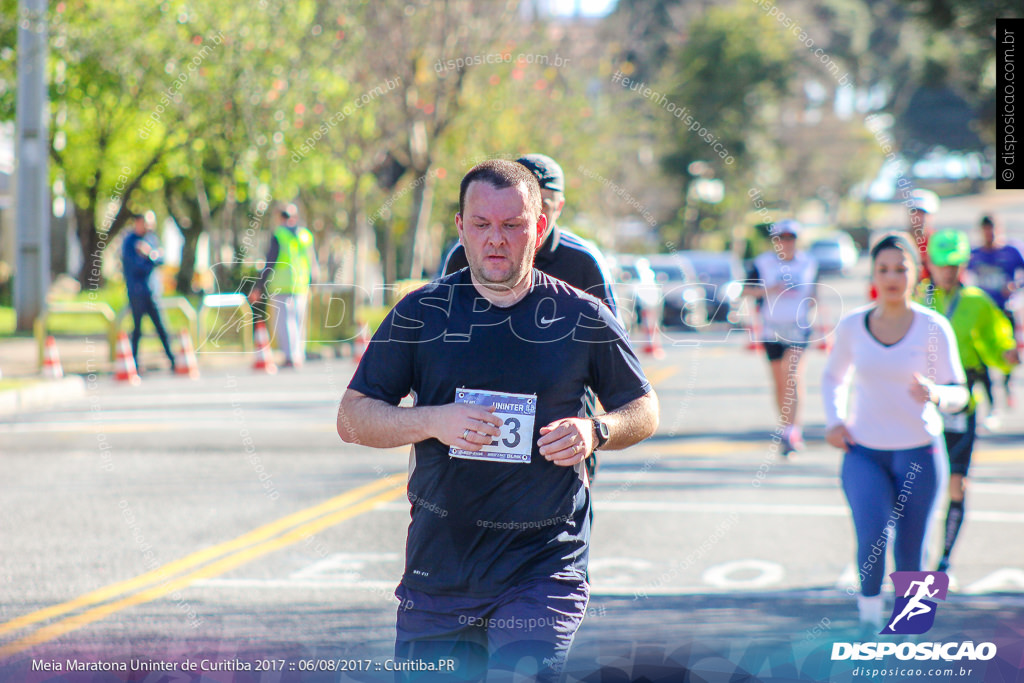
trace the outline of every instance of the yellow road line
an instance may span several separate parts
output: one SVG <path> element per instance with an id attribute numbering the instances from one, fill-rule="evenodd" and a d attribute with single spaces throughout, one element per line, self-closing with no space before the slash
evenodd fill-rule
<path id="1" fill-rule="evenodd" d="M 195 571 L 113 602 L 99 606 L 42 628 L 21 639 L 0 647 L 0 658 L 13 655 L 104 618 L 123 609 L 152 601 L 184 588 L 197 580 L 219 575 L 259 557 L 304 539 L 319 531 L 371 510 L 376 506 L 400 496 L 407 486 L 403 483 L 360 503 L 306 523 L 282 535 L 223 558 Z"/>
<path id="2" fill-rule="evenodd" d="M 1017 462 L 1024 461 L 1024 449 L 1017 448 L 1015 449 L 981 450 L 975 453 L 972 457 L 975 462 L 995 463 L 1004 462 Z"/>
<path id="3" fill-rule="evenodd" d="M 678 372 L 679 368 L 675 365 L 655 369 L 645 374 L 652 385 L 656 385 L 664 381 Z"/>
<path id="4" fill-rule="evenodd" d="M 126 593 L 131 592 L 242 548 L 266 540 L 295 525 L 320 516 L 357 501 L 365 496 L 390 486 L 401 480 L 404 488 L 405 473 L 384 477 L 335 497 L 315 506 L 294 513 L 229 541 L 209 547 L 133 578 L 104 587 L 73 599 L 17 618 L 0 625 L 0 636 L 32 624 L 112 599 Z"/>
<path id="5" fill-rule="evenodd" d="M 381 503 L 399 496 L 406 487 L 405 482 L 356 505 L 343 507 L 369 494 L 405 478 L 405 473 L 387 476 L 312 507 L 282 518 L 230 541 L 207 548 L 133 578 L 104 587 L 68 601 L 21 616 L 0 625 L 1 635 L 93 605 L 100 605 L 40 629 L 30 635 L 0 648 L 0 657 L 8 656 L 87 625 L 125 608 L 151 601 L 187 586 L 199 579 L 218 575 L 267 553 L 306 538 L 311 534 L 367 511 Z M 676 365 L 653 370 L 647 377 L 653 386 L 679 372 Z M 172 580 L 168 578 L 208 562 L 208 566 Z M 105 604 L 99 604 L 126 594 L 132 594 L 119 600 Z M 275 538 L 279 533 L 297 524 L 302 524 Z M 164 581 L 160 585 L 144 588 L 158 581 Z M 333 509 L 344 508 L 330 514 Z"/>

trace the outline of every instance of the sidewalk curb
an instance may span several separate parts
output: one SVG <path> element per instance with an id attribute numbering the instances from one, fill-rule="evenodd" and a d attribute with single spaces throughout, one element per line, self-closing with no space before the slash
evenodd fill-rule
<path id="1" fill-rule="evenodd" d="M 79 398 L 85 395 L 85 380 L 80 376 L 74 375 L 58 380 L 45 380 L 24 388 L 0 392 L 0 415 L 10 415 L 23 411 L 38 408 L 43 408 L 69 400 Z"/>

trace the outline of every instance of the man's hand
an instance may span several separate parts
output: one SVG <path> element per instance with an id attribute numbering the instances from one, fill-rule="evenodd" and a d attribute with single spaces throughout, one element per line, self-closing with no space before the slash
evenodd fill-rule
<path id="1" fill-rule="evenodd" d="M 249 292 L 248 298 L 249 302 L 253 304 L 257 303 L 260 299 L 263 291 L 255 287 Z"/>
<path id="2" fill-rule="evenodd" d="M 149 256 L 152 249 L 151 245 L 145 241 L 140 238 L 136 243 L 136 249 L 139 254 L 143 256 Z"/>
<path id="3" fill-rule="evenodd" d="M 437 413 L 431 418 L 433 436 L 446 445 L 470 451 L 478 451 L 492 442 L 493 438 L 500 436 L 502 420 L 493 414 L 494 406 L 485 407 L 471 404 L 454 403 L 432 408 Z"/>
<path id="4" fill-rule="evenodd" d="M 579 418 L 566 418 L 552 422 L 539 430 L 541 435 L 537 443 L 541 454 L 548 460 L 559 466 L 572 466 L 582 461 L 591 453 L 593 444 L 593 424 L 591 420 Z"/>
<path id="5" fill-rule="evenodd" d="M 1008 364 L 1012 366 L 1017 366 L 1020 362 L 1020 355 L 1017 349 L 1016 348 L 1006 351 L 1004 356 Z"/>

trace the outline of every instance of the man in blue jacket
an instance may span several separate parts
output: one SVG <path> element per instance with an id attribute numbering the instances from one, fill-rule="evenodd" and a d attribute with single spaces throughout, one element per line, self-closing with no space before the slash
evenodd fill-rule
<path id="1" fill-rule="evenodd" d="M 155 233 L 151 230 L 152 214 L 132 214 L 133 230 L 125 237 L 122 247 L 122 262 L 129 301 L 134 324 L 131 340 L 132 351 L 136 366 L 141 369 L 138 347 L 142 332 L 141 327 L 143 316 L 148 315 L 151 320 L 163 346 L 173 373 L 176 363 L 161 316 L 155 300 L 155 292 L 159 292 L 159 286 L 153 287 L 154 269 L 163 263 L 163 256 Z"/>

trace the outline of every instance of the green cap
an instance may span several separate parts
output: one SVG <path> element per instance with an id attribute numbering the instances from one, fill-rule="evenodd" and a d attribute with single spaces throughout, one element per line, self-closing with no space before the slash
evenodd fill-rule
<path id="1" fill-rule="evenodd" d="M 927 251 L 930 262 L 936 266 L 952 266 L 965 264 L 969 261 L 971 253 L 967 235 L 961 231 L 945 230 L 933 234 L 928 241 Z"/>

